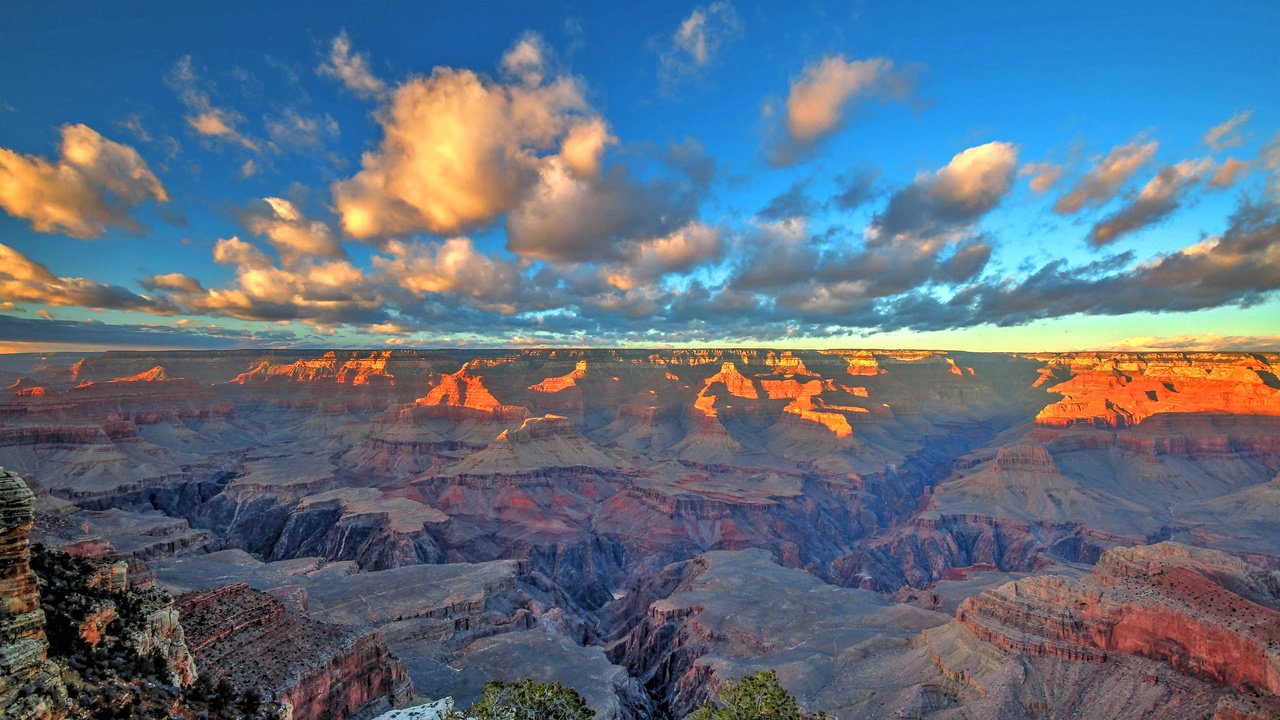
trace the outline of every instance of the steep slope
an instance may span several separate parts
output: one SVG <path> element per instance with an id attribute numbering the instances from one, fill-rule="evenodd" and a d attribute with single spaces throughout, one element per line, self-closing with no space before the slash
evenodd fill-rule
<path id="1" fill-rule="evenodd" d="M 35 497 L 20 477 L 0 467 L 0 705 L 6 718 L 21 720 L 53 720 L 64 716 L 69 708 L 69 701 L 56 667 L 47 661 L 48 643 L 44 631 L 45 617 L 41 609 L 36 577 L 30 567 L 29 535 L 34 521 Z"/>

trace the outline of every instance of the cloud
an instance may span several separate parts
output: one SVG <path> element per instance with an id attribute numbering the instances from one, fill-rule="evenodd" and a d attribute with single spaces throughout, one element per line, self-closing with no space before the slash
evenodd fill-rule
<path id="1" fill-rule="evenodd" d="M 101 283 L 83 278 L 60 277 L 52 273 L 46 266 L 31 259 L 9 246 L 0 243 L 0 302 L 23 302 L 54 306 L 77 306 L 98 309 L 132 310 L 161 314 L 176 313 L 177 308 L 164 299 L 155 299 L 140 295 L 119 286 Z"/>
<path id="2" fill-rule="evenodd" d="M 258 141 L 240 132 L 237 127 L 244 119 L 239 113 L 214 105 L 208 92 L 202 88 L 202 83 L 191 56 L 185 55 L 177 61 L 168 75 L 167 84 L 176 92 L 188 111 L 186 118 L 188 125 L 202 136 L 235 144 L 251 152 L 258 152 L 261 147 Z"/>
<path id="3" fill-rule="evenodd" d="M 762 302 L 788 311 L 806 322 L 852 326 L 893 322 L 879 314 L 878 308 L 887 298 L 933 286 L 942 287 L 967 283 L 982 273 L 994 249 L 990 239 L 972 232 L 972 224 L 998 204 L 1011 188 L 1017 167 L 1017 148 L 1010 143 L 992 142 L 960 152 L 935 173 L 925 173 L 891 195 L 884 209 L 863 233 L 862 247 L 840 242 L 833 233 L 810 237 L 801 218 L 762 224 L 740 243 L 740 260 L 727 286 L 734 292 L 755 293 Z"/>
<path id="4" fill-rule="evenodd" d="M 1241 145 L 1244 141 L 1239 132 L 1239 127 L 1249 120 L 1252 114 L 1252 110 L 1245 110 L 1237 114 L 1220 124 L 1210 129 L 1204 137 L 1205 144 L 1215 151 L 1220 151 Z"/>
<path id="5" fill-rule="evenodd" d="M 792 217 L 806 217 L 810 215 L 816 210 L 817 204 L 807 193 L 807 181 L 801 180 L 791 185 L 787 190 L 773 198 L 756 213 L 759 218 L 767 220 L 780 220 Z"/>
<path id="6" fill-rule="evenodd" d="M 1029 184 L 1032 190 L 1038 193 L 1044 193 L 1053 188 L 1060 180 L 1065 172 L 1065 166 L 1051 163 L 1047 162 L 1024 164 L 1019 171 L 1019 176 L 1031 176 Z"/>
<path id="7" fill-rule="evenodd" d="M 385 83 L 374 75 L 369 68 L 368 58 L 365 54 L 354 53 L 347 33 L 344 29 L 331 41 L 328 61 L 320 64 L 317 68 L 318 75 L 335 78 L 342 82 L 344 86 L 359 97 L 366 99 L 380 99 L 387 91 Z"/>
<path id="8" fill-rule="evenodd" d="M 832 55 L 807 65 L 800 76 L 792 82 L 785 103 L 782 125 L 786 137 L 775 139 L 768 151 L 768 160 L 774 165 L 790 165 L 806 153 L 819 141 L 840 128 L 858 100 L 875 97 L 901 99 L 911 93 L 913 82 L 909 75 L 895 71 L 893 62 L 884 58 L 848 61 L 841 55 Z"/>
<path id="9" fill-rule="evenodd" d="M 1110 243 L 1122 236 L 1152 225 L 1167 217 L 1179 208 L 1188 193 L 1212 169 L 1212 162 L 1206 159 L 1185 161 L 1164 168 L 1130 201 L 1095 225 L 1088 234 L 1088 242 L 1094 247 L 1100 247 Z"/>
<path id="10" fill-rule="evenodd" d="M 217 240 L 214 250 L 214 263 L 232 268 L 235 274 L 235 282 L 229 288 L 212 288 L 199 292 L 174 292 L 171 298 L 190 312 L 224 315 L 244 320 L 302 320 L 324 324 L 381 322 L 386 319 L 382 301 L 368 285 L 364 272 L 345 259 L 324 260 L 312 259 L 299 260 L 291 267 L 279 267 L 261 249 L 236 237 Z"/>
<path id="11" fill-rule="evenodd" d="M 625 259 L 617 263 L 603 266 L 600 272 L 609 286 L 623 291 L 630 291 L 650 284 L 667 274 L 687 271 L 708 262 L 718 260 L 724 252 L 724 245 L 718 228 L 694 221 L 664 236 L 646 239 L 626 244 L 622 252 Z"/>
<path id="12" fill-rule="evenodd" d="M 1151 162 L 1159 146 L 1157 141 L 1142 143 L 1140 138 L 1127 144 L 1112 148 L 1106 156 L 1095 160 L 1095 166 L 1075 183 L 1070 191 L 1058 198 L 1053 207 L 1054 212 L 1065 215 L 1077 213 L 1086 207 L 1098 207 L 1110 201 L 1135 172 Z"/>
<path id="13" fill-rule="evenodd" d="M 388 103 L 378 114 L 385 135 L 378 149 L 364 154 L 360 173 L 331 187 L 344 230 L 359 240 L 422 230 L 445 236 L 491 221 L 514 207 L 537 185 L 548 164 L 568 162 L 558 156 L 562 143 L 578 128 L 567 154 L 578 171 L 589 173 L 599 167 L 599 153 L 609 140 L 585 99 L 580 81 L 564 75 L 534 84 L 527 58 L 519 62 L 525 78 L 512 83 L 496 82 L 468 70 L 436 67 L 428 78 L 414 77 L 394 90 Z"/>
<path id="14" fill-rule="evenodd" d="M 534 86 L 542 84 L 550 51 L 539 34 L 529 32 L 524 35 L 505 53 L 500 62 L 500 68 L 505 75 L 518 80 L 525 85 Z"/>
<path id="15" fill-rule="evenodd" d="M 571 171 L 580 178 L 593 179 L 599 175 L 603 164 L 603 156 L 606 146 L 617 143 L 617 139 L 609 134 L 607 126 L 601 118 L 590 118 L 572 126 L 561 145 L 560 155 Z"/>
<path id="16" fill-rule="evenodd" d="M 1113 343 L 1108 349 L 1118 351 L 1201 351 L 1224 352 L 1280 352 L 1280 335 L 1236 335 L 1224 336 L 1218 333 L 1211 332 L 1202 334 L 1170 336 L 1132 336 Z"/>
<path id="17" fill-rule="evenodd" d="M 1267 190 L 1275 202 L 1280 203 L 1280 132 L 1270 140 L 1259 153 L 1256 164 L 1268 173 Z"/>
<path id="18" fill-rule="evenodd" d="M 1247 174 L 1250 168 L 1250 163 L 1229 156 L 1216 170 L 1208 182 L 1209 187 L 1222 189 L 1232 187 L 1242 174 Z"/>
<path id="19" fill-rule="evenodd" d="M 557 157 L 544 162 L 537 184 L 507 216 L 506 227 L 509 250 L 527 259 L 568 262 L 617 259 L 624 242 L 665 235 L 687 223 L 696 215 L 699 188 L 692 184 L 665 179 L 638 181 L 632 178 L 626 165 L 613 166 L 597 179 L 584 180 L 570 170 L 567 163 Z"/>
<path id="20" fill-rule="evenodd" d="M 100 237 L 111 224 L 137 232 L 142 228 L 127 215 L 129 209 L 149 199 L 167 203 L 169 198 L 165 188 L 133 147 L 108 140 L 86 125 L 62 125 L 60 155 L 56 163 L 0 147 L 0 207 L 11 215 L 27 220 L 36 231 L 50 233 L 59 232 L 82 239 Z"/>
<path id="21" fill-rule="evenodd" d="M 1179 312 L 1233 305 L 1251 305 L 1273 297 L 1280 286 L 1280 205 L 1245 203 L 1235 212 L 1226 231 L 1167 255 L 1159 255 L 1142 263 L 1132 263 L 1133 256 L 1127 253 L 1082 266 L 1072 266 L 1062 260 L 1050 262 L 1020 282 L 975 288 L 952 301 L 952 308 L 968 308 L 966 323 L 990 322 L 1001 325 L 1016 325 L 1043 318 L 1075 314 L 1116 315 L 1137 312 Z"/>
<path id="22" fill-rule="evenodd" d="M 149 290 L 167 290 L 194 293 L 203 292 L 203 287 L 197 279 L 181 273 L 174 272 L 172 273 L 152 275 L 142 280 L 142 285 Z"/>
<path id="23" fill-rule="evenodd" d="M 1011 188 L 1017 166 L 1018 147 L 1008 142 L 992 142 L 964 150 L 953 157 L 948 164 L 935 173 L 921 175 L 915 182 L 892 195 L 885 210 L 875 218 L 873 229 L 878 234 L 925 233 L 938 231 L 971 222 L 992 209 Z"/>
<path id="24" fill-rule="evenodd" d="M 328 225 L 323 222 L 309 220 L 288 200 L 276 197 L 267 197 L 258 205 L 244 213 L 242 219 L 249 231 L 257 235 L 264 235 L 280 255 L 285 265 L 290 266 L 307 257 L 345 258 L 346 254 Z"/>
<path id="25" fill-rule="evenodd" d="M 728 2 L 715 2 L 708 5 L 696 7 L 681 23 L 660 55 L 659 73 L 663 86 L 669 88 L 695 76 L 714 61 L 725 45 L 738 37 L 742 31 L 742 23 L 732 4 Z"/>
<path id="26" fill-rule="evenodd" d="M 879 191 L 875 185 L 880 173 L 873 169 L 859 170 L 839 179 L 843 187 L 838 193 L 829 199 L 828 203 L 841 210 L 850 211 L 862 206 L 879 195 Z"/>
<path id="27" fill-rule="evenodd" d="M 291 108 L 286 108 L 280 115 L 266 118 L 265 125 L 268 136 L 276 148 L 304 151 L 317 149 L 323 145 L 325 141 L 337 137 L 339 133 L 338 123 L 328 114 L 317 116 L 306 116 Z"/>
<path id="28" fill-rule="evenodd" d="M 469 238 L 457 237 L 441 242 L 413 242 L 391 241 L 384 247 L 389 256 L 374 256 L 372 266 L 400 287 L 417 296 L 429 294 L 455 294 L 476 300 L 478 306 L 508 314 L 516 312 L 515 299 L 522 283 L 520 269 L 514 264 L 479 252 Z"/>
<path id="29" fill-rule="evenodd" d="M 110 324 L 93 320 L 38 320 L 0 315 L 0 337 L 5 338 L 4 343 L 35 343 L 33 350 L 42 348 L 47 351 L 49 345 L 128 347 L 216 348 L 255 347 L 267 342 L 273 345 L 286 344 L 297 339 L 290 331 L 237 330 L 210 324 L 186 324 L 179 326 L 155 324 Z"/>

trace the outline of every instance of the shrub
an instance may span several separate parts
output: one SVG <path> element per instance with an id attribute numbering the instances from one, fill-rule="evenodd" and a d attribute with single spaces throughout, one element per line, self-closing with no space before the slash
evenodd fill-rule
<path id="1" fill-rule="evenodd" d="M 539 683 L 527 679 L 516 682 L 490 681 L 485 685 L 482 698 L 469 709 L 467 716 L 476 720 L 592 720 L 595 714 L 579 693 L 557 682 Z"/>
<path id="2" fill-rule="evenodd" d="M 825 720 L 826 716 L 823 712 L 813 714 L 801 712 L 795 699 L 779 684 L 776 671 L 767 670 L 726 682 L 720 692 L 720 706 L 710 703 L 703 704 L 684 720 Z"/>

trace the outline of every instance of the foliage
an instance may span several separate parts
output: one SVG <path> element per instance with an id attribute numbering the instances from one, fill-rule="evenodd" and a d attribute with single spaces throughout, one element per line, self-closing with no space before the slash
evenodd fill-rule
<path id="1" fill-rule="evenodd" d="M 595 714 L 578 692 L 557 682 L 538 683 L 526 679 L 516 682 L 491 681 L 486 683 L 481 699 L 468 710 L 466 716 L 475 720 L 592 720 Z"/>
<path id="2" fill-rule="evenodd" d="M 726 682 L 720 692 L 720 706 L 710 703 L 703 704 L 684 720 L 824 720 L 827 716 L 821 712 L 814 714 L 801 712 L 796 701 L 779 683 L 776 671 L 768 670 Z"/>

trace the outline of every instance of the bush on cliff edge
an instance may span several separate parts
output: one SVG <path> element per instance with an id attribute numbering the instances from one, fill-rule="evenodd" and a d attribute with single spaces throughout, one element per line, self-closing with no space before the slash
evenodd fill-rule
<path id="1" fill-rule="evenodd" d="M 822 712 L 814 714 L 801 712 L 795 699 L 779 684 L 777 674 L 773 669 L 726 682 L 720 692 L 720 706 L 707 702 L 685 718 L 685 720 L 825 720 L 826 714 Z"/>

